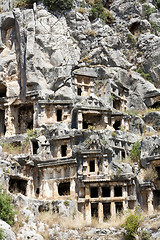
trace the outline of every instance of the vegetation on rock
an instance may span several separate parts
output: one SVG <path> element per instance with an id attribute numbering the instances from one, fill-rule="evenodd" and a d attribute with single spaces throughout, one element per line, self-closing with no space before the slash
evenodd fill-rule
<path id="1" fill-rule="evenodd" d="M 125 223 L 121 225 L 125 229 L 124 238 L 126 240 L 131 240 L 135 239 L 135 235 L 137 234 L 137 231 L 140 226 L 141 222 L 142 224 L 143 218 L 139 208 L 136 208 L 134 212 L 134 213 L 129 214 L 129 215 L 126 219 Z"/>
<path id="2" fill-rule="evenodd" d="M 13 208 L 13 205 L 11 204 L 12 200 L 10 196 L 4 191 L 3 192 L 1 188 L 0 193 L 0 219 L 1 219 L 10 225 L 13 225 L 14 223 L 15 212 Z"/>
<path id="3" fill-rule="evenodd" d="M 139 163 L 140 159 L 141 150 L 139 142 L 138 141 L 134 143 L 130 152 L 130 157 L 133 162 L 135 162 Z"/>
<path id="4" fill-rule="evenodd" d="M 101 18 L 103 21 L 103 22 L 107 23 L 111 23 L 113 20 L 113 16 L 108 10 L 104 8 L 101 2 L 102 1 L 97 0 L 99 1 L 95 1 L 90 11 L 90 18 L 93 20 L 97 18 Z"/>

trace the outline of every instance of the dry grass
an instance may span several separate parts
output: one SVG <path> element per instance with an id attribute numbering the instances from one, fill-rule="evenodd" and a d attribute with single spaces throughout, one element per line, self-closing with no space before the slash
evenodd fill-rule
<path id="1" fill-rule="evenodd" d="M 97 35 L 97 34 L 94 30 L 88 29 L 85 33 L 89 36 L 91 36 L 96 37 Z"/>
<path id="2" fill-rule="evenodd" d="M 2 150 L 3 152 L 7 152 L 9 154 L 16 154 L 29 153 L 29 151 L 30 147 L 29 142 L 25 142 L 21 145 L 19 145 L 15 143 L 10 143 L 4 142 L 2 145 Z"/>
<path id="3" fill-rule="evenodd" d="M 85 8 L 81 7 L 76 10 L 76 11 L 83 14 L 87 12 L 88 10 Z"/>
<path id="4" fill-rule="evenodd" d="M 93 218 L 91 224 L 87 224 L 85 220 L 84 220 L 82 216 L 78 215 L 74 217 L 67 217 L 61 216 L 57 214 L 53 214 L 49 212 L 43 212 L 45 213 L 41 213 L 37 220 L 38 220 L 46 224 L 51 228 L 53 224 L 59 224 L 62 228 L 63 229 L 74 229 L 81 230 L 85 228 L 86 227 L 101 228 L 107 228 L 111 227 L 120 228 L 121 226 L 124 222 L 126 218 L 127 214 L 118 214 L 116 215 L 118 216 L 109 218 L 106 222 L 101 223 L 100 224 L 96 218 Z"/>

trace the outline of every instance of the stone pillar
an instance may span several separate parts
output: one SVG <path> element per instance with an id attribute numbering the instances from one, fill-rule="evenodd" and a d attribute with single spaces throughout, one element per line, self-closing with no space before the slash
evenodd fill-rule
<path id="1" fill-rule="evenodd" d="M 124 199 L 125 197 L 125 200 L 123 202 L 123 211 L 126 211 L 127 209 L 127 204 L 128 206 L 127 201 L 127 190 L 126 186 L 123 186 L 122 189 L 122 195 Z"/>
<path id="2" fill-rule="evenodd" d="M 83 120 L 82 112 L 78 111 L 78 130 L 83 128 L 82 124 Z"/>
<path id="3" fill-rule="evenodd" d="M 88 200 L 85 204 L 85 219 L 87 224 L 90 224 L 91 222 L 91 204 Z"/>
<path id="4" fill-rule="evenodd" d="M 54 197 L 57 198 L 59 196 L 58 191 L 58 186 L 57 182 L 54 182 L 53 185 L 53 189 Z"/>
<path id="5" fill-rule="evenodd" d="M 148 193 L 148 202 L 147 200 L 148 204 L 148 213 L 151 214 L 152 214 L 154 210 L 153 205 L 153 194 L 152 190 L 149 190 Z"/>
<path id="6" fill-rule="evenodd" d="M 95 172 L 97 173 L 99 169 L 98 168 L 98 159 L 96 157 L 95 162 Z"/>
<path id="7" fill-rule="evenodd" d="M 103 206 L 102 202 L 99 202 L 98 207 L 98 213 L 99 223 L 102 223 L 103 221 Z"/>
<path id="8" fill-rule="evenodd" d="M 75 197 L 75 187 L 76 183 L 75 185 L 75 180 L 72 180 L 70 184 L 70 195 L 73 197 Z"/>
<path id="9" fill-rule="evenodd" d="M 33 104 L 33 111 L 34 109 L 33 118 L 33 128 L 37 128 L 38 126 L 38 104 L 39 103 L 35 102 Z"/>
<path id="10" fill-rule="evenodd" d="M 111 204 L 111 215 L 112 217 L 116 216 L 116 213 L 115 202 L 112 201 Z M 114 197 L 114 186 L 111 186 L 111 192 L 110 190 L 111 198 L 112 200 Z"/>
<path id="11" fill-rule="evenodd" d="M 114 217 L 116 216 L 116 213 L 115 202 L 111 202 L 111 216 Z"/>

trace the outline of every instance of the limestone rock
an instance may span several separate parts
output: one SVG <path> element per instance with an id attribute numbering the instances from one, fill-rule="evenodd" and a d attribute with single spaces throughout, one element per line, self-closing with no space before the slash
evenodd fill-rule
<path id="1" fill-rule="evenodd" d="M 10 225 L 5 222 L 1 220 L 0 221 L 0 227 L 3 231 L 3 234 L 5 238 L 5 240 L 16 240 L 16 238 L 15 234 L 12 230 L 10 226 Z"/>

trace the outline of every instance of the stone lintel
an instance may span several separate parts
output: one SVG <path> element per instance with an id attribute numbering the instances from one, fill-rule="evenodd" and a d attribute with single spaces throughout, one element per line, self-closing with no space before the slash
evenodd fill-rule
<path id="1" fill-rule="evenodd" d="M 39 168 L 44 167 L 50 167 L 60 165 L 72 164 L 76 164 L 77 162 L 77 160 L 75 159 L 59 159 L 55 160 L 50 160 L 46 162 L 38 163 L 37 165 Z"/>

